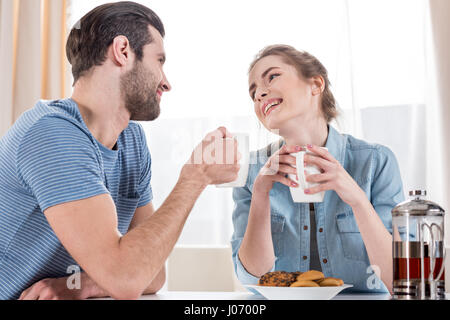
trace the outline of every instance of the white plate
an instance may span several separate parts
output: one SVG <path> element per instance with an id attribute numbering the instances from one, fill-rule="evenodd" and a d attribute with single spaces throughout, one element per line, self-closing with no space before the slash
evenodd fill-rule
<path id="1" fill-rule="evenodd" d="M 329 300 L 336 296 L 338 293 L 347 288 L 353 287 L 354 286 L 349 284 L 345 284 L 341 286 L 327 287 L 274 287 L 254 285 L 246 285 L 246 288 L 255 290 L 265 297 L 270 300 Z"/>

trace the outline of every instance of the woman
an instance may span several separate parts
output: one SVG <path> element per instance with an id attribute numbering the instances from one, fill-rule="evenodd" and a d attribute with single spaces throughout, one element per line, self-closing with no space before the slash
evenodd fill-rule
<path id="1" fill-rule="evenodd" d="M 327 71 L 317 59 L 309 54 L 284 45 L 266 47 L 251 65 L 249 74 L 250 94 L 257 117 L 268 130 L 277 130 L 282 139 L 277 147 L 270 146 L 251 154 L 252 160 L 246 187 L 233 189 L 233 198 L 236 205 L 233 214 L 234 233 L 232 239 L 233 258 L 238 278 L 245 284 L 255 284 L 263 274 L 274 270 L 293 271 L 321 270 L 327 277 L 337 277 L 352 285 L 355 291 L 381 292 L 392 291 L 392 230 L 391 211 L 394 206 L 404 200 L 401 177 L 395 156 L 388 148 L 359 140 L 349 135 L 340 134 L 329 124 L 337 115 L 336 104 L 330 89 Z M 316 187 L 304 191 L 309 194 L 326 191 L 324 201 L 320 203 L 294 203 L 288 187 L 298 187 L 297 183 L 286 176 L 296 173 L 295 158 L 290 154 L 300 151 L 304 146 L 314 154 L 305 156 L 305 165 L 317 165 L 321 170 L 321 174 L 307 176 L 307 181 L 321 183 Z M 276 173 L 271 172 L 274 163 L 279 164 Z"/>

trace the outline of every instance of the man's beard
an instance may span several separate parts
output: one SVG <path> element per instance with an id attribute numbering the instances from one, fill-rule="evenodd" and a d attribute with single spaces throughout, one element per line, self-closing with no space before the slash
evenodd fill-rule
<path id="1" fill-rule="evenodd" d="M 152 121 L 158 118 L 160 114 L 160 108 L 157 96 L 157 90 L 158 84 L 155 76 L 151 71 L 146 69 L 141 62 L 136 61 L 132 70 L 131 70 L 121 77 L 121 94 L 125 103 L 125 107 L 130 113 L 130 120 L 141 121 Z"/>

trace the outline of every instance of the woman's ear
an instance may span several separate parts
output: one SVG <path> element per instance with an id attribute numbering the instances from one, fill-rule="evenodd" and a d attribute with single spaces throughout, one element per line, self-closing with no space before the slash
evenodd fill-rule
<path id="1" fill-rule="evenodd" d="M 312 81 L 312 91 L 313 95 L 319 95 L 324 91 L 325 87 L 325 82 L 322 76 L 318 75 L 320 76 L 315 76 L 311 79 Z"/>

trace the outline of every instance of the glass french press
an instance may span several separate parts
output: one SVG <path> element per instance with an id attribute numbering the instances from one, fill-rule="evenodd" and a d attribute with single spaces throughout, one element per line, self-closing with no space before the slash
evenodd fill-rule
<path id="1" fill-rule="evenodd" d="M 444 264 L 445 255 L 444 240 L 444 219 L 445 211 L 436 203 L 422 199 L 427 193 L 423 190 L 409 191 L 413 199 L 399 204 L 392 211 L 393 239 L 393 299 L 421 299 L 432 300 L 445 299 Z"/>

